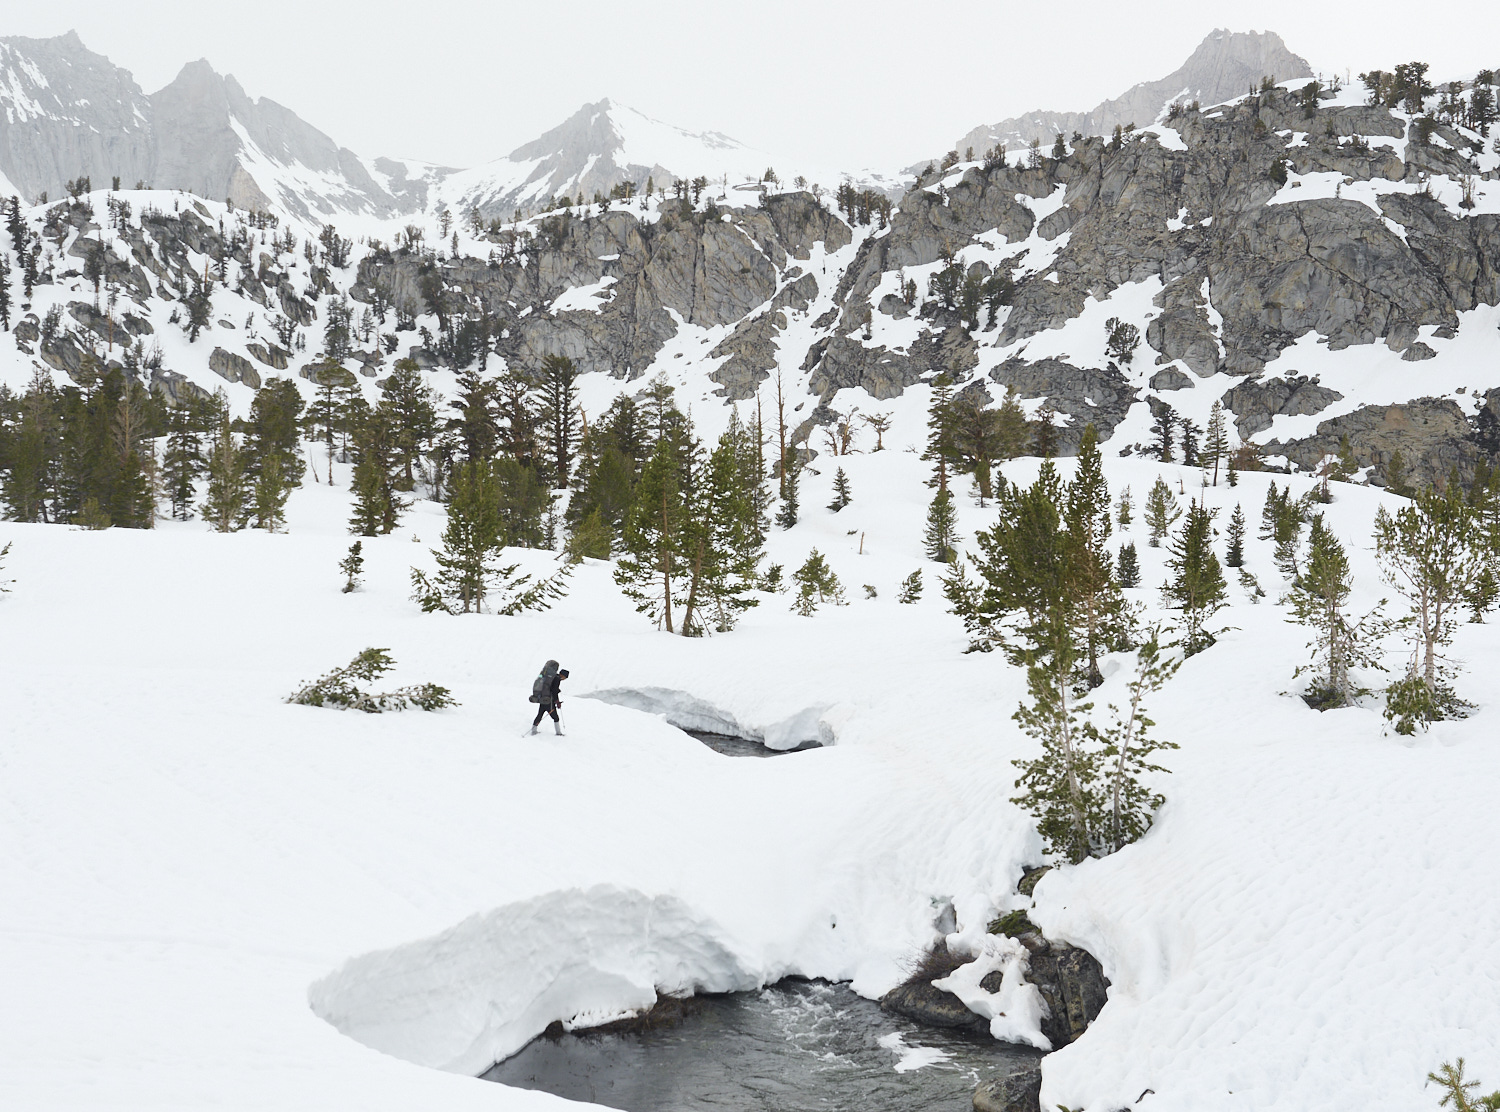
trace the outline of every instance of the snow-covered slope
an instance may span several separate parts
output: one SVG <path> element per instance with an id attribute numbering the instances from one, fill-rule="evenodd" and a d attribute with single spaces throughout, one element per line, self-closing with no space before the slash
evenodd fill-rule
<path id="1" fill-rule="evenodd" d="M 593 563 L 552 613 L 517 618 L 422 615 L 408 599 L 407 573 L 441 529 L 441 508 L 420 502 L 394 536 L 366 539 L 367 589 L 344 596 L 334 564 L 346 547 L 348 470 L 293 495 L 289 535 L 206 533 L 198 523 L 102 533 L 0 522 L 13 591 L 0 597 L 0 666 L 7 678 L 0 729 L 0 971 L 1 1105 L 53 1109 L 562 1108 L 555 1099 L 462 1077 L 560 1018 L 640 1004 L 654 987 L 738 988 L 792 972 L 853 980 L 867 994 L 889 987 L 951 899 L 965 931 L 1019 902 L 1010 887 L 1039 851 L 1029 820 L 1010 805 L 1014 758 L 1032 751 L 1009 718 L 1024 684 L 999 655 L 968 655 L 918 550 L 925 490 L 919 405 L 877 453 L 844 457 L 856 501 L 838 515 L 810 508 L 797 528 L 772 536 L 771 560 L 794 562 L 816 544 L 852 591 L 851 606 L 801 619 L 770 595 L 736 633 L 694 643 L 653 631 Z M 1424 1072 L 1461 1053 L 1480 1078 L 1500 1078 L 1500 1004 L 1483 974 L 1500 944 L 1485 847 L 1497 836 L 1489 786 L 1500 773 L 1493 735 L 1496 626 L 1465 626 L 1459 644 L 1477 714 L 1412 741 L 1386 736 L 1373 706 L 1318 715 L 1290 693 L 1303 637 L 1276 605 L 1235 592 L 1221 643 L 1190 662 L 1149 709 L 1178 750 L 1165 755 L 1167 806 L 1144 841 L 1108 859 L 1048 876 L 1037 889 L 1036 921 L 1098 954 L 1112 983 L 1109 1003 L 1086 1036 L 1044 1063 L 1046 1107 L 1141 1108 L 1407 1111 L 1436 1104 Z M 720 757 L 649 715 L 579 696 L 646 685 L 673 688 L 742 721 L 779 721 L 811 708 L 833 747 L 765 762 Z M 283 705 L 284 694 L 369 644 L 391 647 L 402 681 L 447 683 L 463 705 L 444 713 L 371 716 Z M 528 678 L 547 656 L 571 667 L 568 738 L 523 738 Z M 1351 550 L 1362 608 L 1379 587 L 1366 539 L 1380 492 L 1338 484 L 1329 520 Z M 1156 474 L 1197 486 L 1197 471 L 1111 459 L 1109 482 L 1142 492 Z M 1268 476 L 1203 491 L 1212 506 L 1260 505 Z M 893 602 L 897 582 L 916 566 L 929 576 L 928 596 L 912 607 Z M 1098 702 L 1119 701 L 1130 659 L 1109 657 Z M 1163 579 L 1165 555 L 1135 533 L 1148 586 Z M 1271 545 L 1250 539 L 1248 565 L 1272 587 Z M 958 507 L 965 537 L 990 518 L 963 496 Z M 804 505 L 826 502 L 831 476 L 808 474 Z M 1029 482 L 1036 461 L 1015 461 L 1007 477 Z M 550 567 L 551 554 L 518 552 L 528 567 Z M 213 599 L 213 622 L 183 599 Z M 1155 590 L 1132 593 L 1154 616 Z"/>

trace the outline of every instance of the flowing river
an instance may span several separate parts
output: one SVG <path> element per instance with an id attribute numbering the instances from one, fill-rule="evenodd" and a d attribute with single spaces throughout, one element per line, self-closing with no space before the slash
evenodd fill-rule
<path id="1" fill-rule="evenodd" d="M 485 1074 L 485 1079 L 634 1112 L 967 1112 L 977 1083 L 1034 1064 L 1040 1054 L 977 1035 L 924 1028 L 886 1012 L 841 984 L 790 978 L 759 991 L 695 998 L 677 1023 L 637 1033 L 542 1036 Z"/>

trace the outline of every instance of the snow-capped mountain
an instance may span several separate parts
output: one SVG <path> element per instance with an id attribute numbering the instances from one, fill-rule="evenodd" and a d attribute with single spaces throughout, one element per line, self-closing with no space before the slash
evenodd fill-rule
<path id="1" fill-rule="evenodd" d="M 61 194 L 64 182 L 83 173 L 107 183 L 111 175 L 118 175 L 127 184 L 150 179 L 155 168 L 151 102 L 127 72 L 86 48 L 74 32 L 52 39 L 0 38 L 0 172 L 27 202 L 43 192 Z"/>
<path id="2" fill-rule="evenodd" d="M 61 195 L 67 182 L 86 175 L 99 187 L 118 177 L 123 185 L 182 190 L 239 207 L 273 210 L 313 222 L 352 217 L 396 218 L 442 207 L 506 219 L 558 197 L 606 195 L 619 184 L 668 186 L 675 179 L 707 178 L 723 193 L 742 185 L 753 189 L 769 168 L 788 181 L 800 176 L 831 189 L 846 178 L 895 198 L 912 182 L 908 174 L 795 167 L 715 131 L 696 132 L 672 125 L 606 99 L 584 106 L 560 124 L 501 158 L 469 170 L 456 170 L 411 159 L 361 158 L 274 100 L 250 97 L 233 76 L 217 73 L 205 59 L 187 64 L 170 84 L 154 94 L 144 94 L 129 72 L 90 51 L 73 32 L 54 39 L 0 38 L 0 175 L 25 199 Z"/>
<path id="3" fill-rule="evenodd" d="M 1284 82 L 1313 76 L 1307 61 L 1287 48 L 1281 37 L 1273 32 L 1235 32 L 1218 28 L 1206 37 L 1179 69 L 1159 80 L 1143 82 L 1083 113 L 1038 110 L 974 129 L 957 140 L 953 148 L 961 152 L 971 147 L 979 153 L 1002 142 L 1013 150 L 1038 139 L 1048 146 L 1056 134 L 1109 135 L 1114 127 L 1134 123 L 1143 127 L 1157 121 L 1172 103 L 1218 104 L 1241 95 L 1268 76 Z"/>
<path id="4" fill-rule="evenodd" d="M 567 120 L 501 158 L 473 169 L 455 172 L 441 184 L 441 196 L 450 206 L 464 210 L 478 208 L 484 216 L 510 218 L 515 209 L 534 206 L 553 197 L 604 194 L 623 182 L 642 188 L 650 178 L 663 187 L 676 178 L 707 177 L 717 185 L 727 181 L 730 186 L 759 180 L 773 164 L 772 157 L 717 132 L 692 132 L 652 118 L 632 108 L 605 100 L 583 106 Z"/>
<path id="5" fill-rule="evenodd" d="M 281 210 L 306 220 L 355 213 L 388 218 L 426 203 L 424 190 L 391 191 L 390 176 L 382 186 L 360 158 L 274 100 L 250 98 L 232 76 L 218 74 L 205 60 L 189 63 L 169 85 L 148 97 L 128 72 L 87 49 L 74 32 L 52 39 L 0 38 L 0 170 L 15 192 L 29 199 L 62 194 L 66 182 L 82 176 L 103 187 L 116 177 L 126 189 L 139 184 L 166 189 L 179 189 L 244 207 Z"/>

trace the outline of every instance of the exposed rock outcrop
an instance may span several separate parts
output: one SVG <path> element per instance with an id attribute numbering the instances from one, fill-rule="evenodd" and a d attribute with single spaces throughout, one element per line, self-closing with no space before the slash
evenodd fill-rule
<path id="1" fill-rule="evenodd" d="M 1337 452 L 1344 437 L 1348 437 L 1352 453 L 1361 467 L 1373 467 L 1372 483 L 1385 484 L 1384 469 L 1394 452 L 1401 451 L 1405 482 L 1414 485 L 1444 481 L 1455 467 L 1465 483 L 1472 477 L 1482 442 L 1475 426 L 1452 399 L 1421 398 L 1401 405 L 1364 406 L 1351 413 L 1320 423 L 1314 436 L 1286 442 L 1272 441 L 1264 448 L 1268 455 L 1283 455 L 1298 468 L 1313 469 L 1326 455 Z M 1480 415 L 1490 412 L 1496 393 L 1492 390 Z"/>
<path id="2" fill-rule="evenodd" d="M 1108 983 L 1096 958 L 1080 948 L 1049 941 L 1021 916 L 1015 937 L 1028 951 L 1029 969 L 1025 979 L 1038 987 L 1047 1005 L 1048 1015 L 1042 1020 L 1041 1029 L 1055 1050 L 1077 1039 L 1106 1003 Z M 956 996 L 933 986 L 932 981 L 942 979 L 969 959 L 951 954 L 941 941 L 924 958 L 911 977 L 881 998 L 880 1004 L 885 1009 L 930 1026 L 988 1031 L 988 1021 L 968 1010 Z M 996 970 L 985 977 L 980 986 L 992 993 L 999 991 L 1002 974 Z"/>
<path id="3" fill-rule="evenodd" d="M 1022 399 L 1045 399 L 1054 411 L 1070 418 L 1059 430 L 1059 447 L 1064 454 L 1072 454 L 1081 440 L 1085 425 L 1093 422 L 1101 439 L 1107 439 L 1136 399 L 1136 392 L 1113 364 L 1104 369 L 1080 368 L 1058 359 L 1046 359 L 1031 363 L 1019 358 L 1011 358 L 991 372 L 990 378 L 1002 386 L 1014 389 Z"/>
<path id="4" fill-rule="evenodd" d="M 1341 393 L 1318 384 L 1316 379 L 1292 375 L 1285 378 L 1274 378 L 1263 381 L 1245 381 L 1228 390 L 1222 397 L 1224 407 L 1236 416 L 1236 428 L 1242 438 L 1247 439 L 1270 428 L 1276 415 L 1310 415 L 1318 413 L 1344 397 Z"/>
<path id="5" fill-rule="evenodd" d="M 254 389 L 260 389 L 261 381 L 259 373 L 251 362 L 242 356 L 231 353 L 220 347 L 215 347 L 209 357 L 208 364 L 210 369 L 230 382 L 242 382 Z"/>
<path id="6" fill-rule="evenodd" d="M 1033 1066 L 1009 1074 L 1003 1077 L 981 1083 L 975 1091 L 972 1102 L 975 1112 L 1039 1112 L 1040 1089 L 1042 1078 L 1040 1066 Z"/>

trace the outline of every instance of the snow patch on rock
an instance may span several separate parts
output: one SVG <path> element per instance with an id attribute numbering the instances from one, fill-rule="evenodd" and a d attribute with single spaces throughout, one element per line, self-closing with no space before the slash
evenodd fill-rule
<path id="1" fill-rule="evenodd" d="M 617 687 L 586 693 L 582 697 L 662 716 L 668 723 L 684 730 L 713 733 L 760 742 L 771 749 L 786 750 L 811 743 L 830 745 L 837 741 L 839 715 L 831 704 L 819 704 L 807 707 L 784 718 L 770 722 L 743 721 L 734 714 L 688 692 L 662 687 L 623 688 Z"/>
<path id="2" fill-rule="evenodd" d="M 1015 938 L 985 935 L 973 960 L 961 966 L 948 976 L 931 982 L 934 987 L 953 994 L 971 1011 L 989 1020 L 991 1034 L 996 1039 L 1033 1046 L 1046 1052 L 1053 1049 L 1051 1041 L 1042 1033 L 1040 1023 L 1049 1011 L 1039 989 L 1024 978 L 1029 967 L 1027 950 Z M 981 983 L 989 973 L 1002 972 L 1002 982 L 998 991 L 990 992 Z"/>

